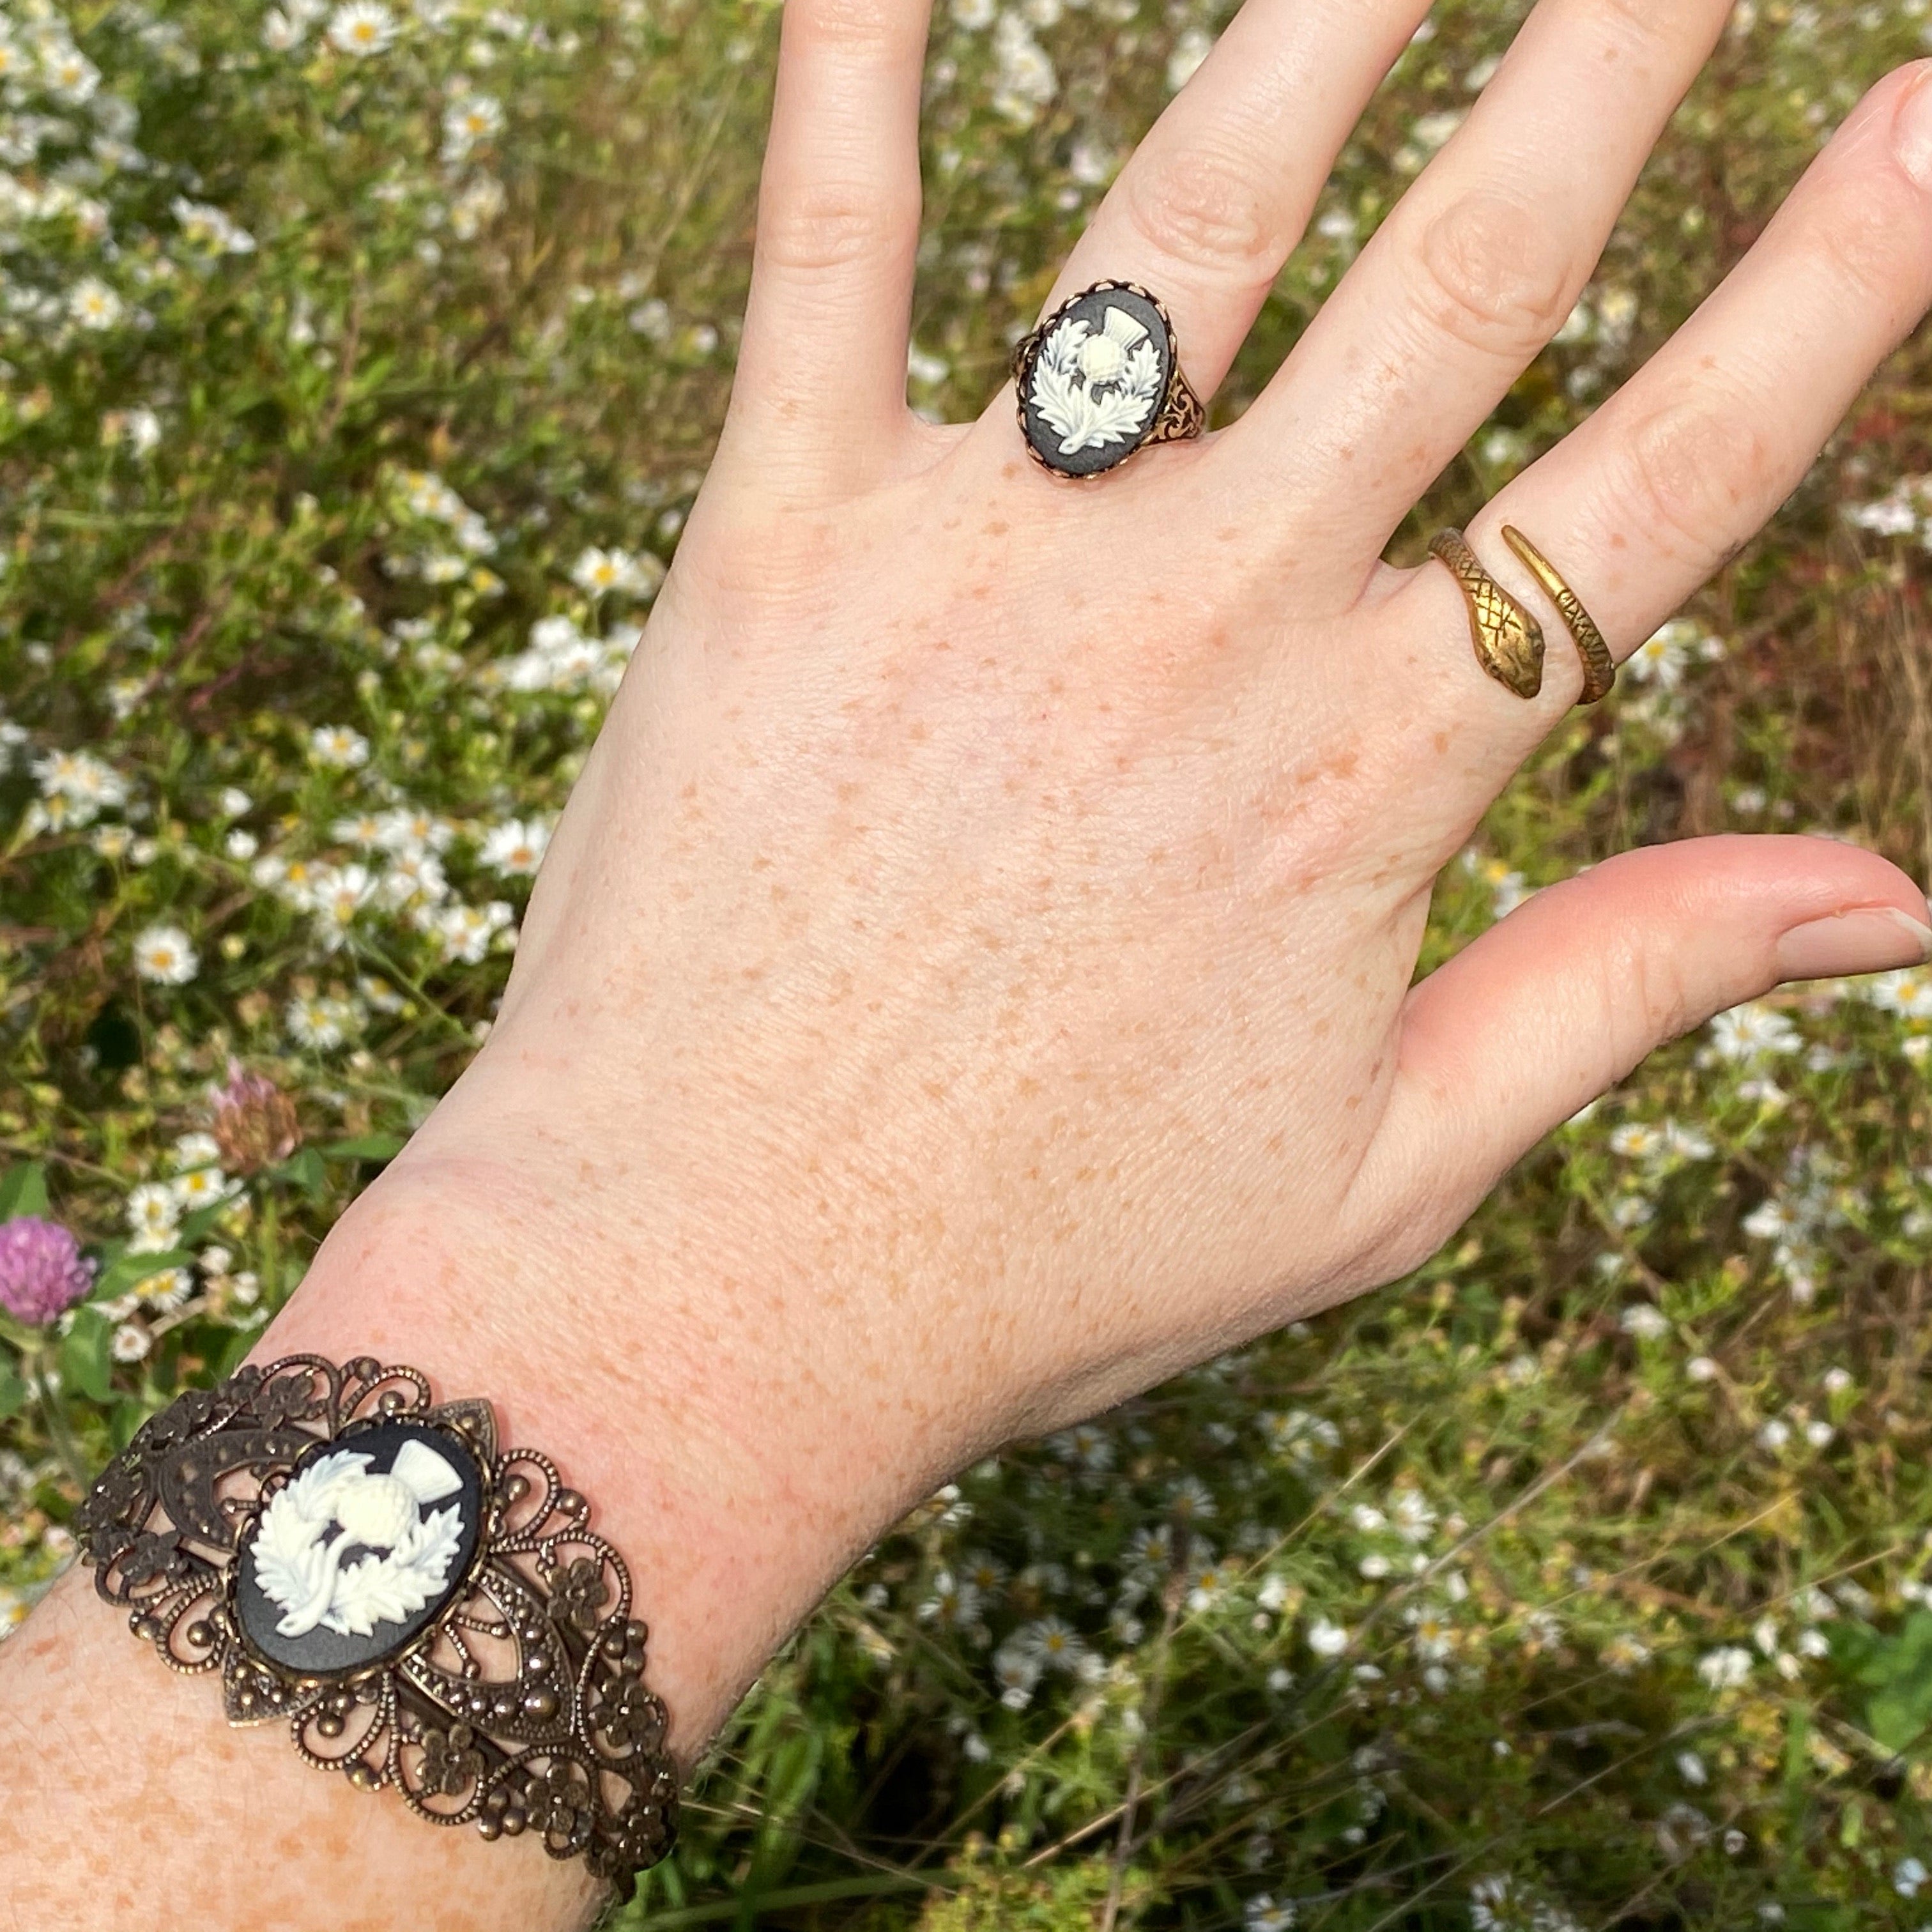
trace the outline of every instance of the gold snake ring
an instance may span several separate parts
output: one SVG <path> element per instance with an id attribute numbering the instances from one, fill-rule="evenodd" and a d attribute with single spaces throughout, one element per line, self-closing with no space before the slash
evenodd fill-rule
<path id="1" fill-rule="evenodd" d="M 1485 673 L 1520 698 L 1532 700 L 1539 695 L 1542 686 L 1546 641 L 1539 622 L 1504 590 L 1483 566 L 1460 530 L 1444 529 L 1432 538 L 1429 551 L 1450 571 L 1462 590 L 1469 608 L 1475 654 Z"/>

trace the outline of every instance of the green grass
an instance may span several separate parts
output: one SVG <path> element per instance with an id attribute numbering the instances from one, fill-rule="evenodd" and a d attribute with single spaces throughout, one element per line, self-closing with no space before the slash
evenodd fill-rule
<path id="1" fill-rule="evenodd" d="M 343 1204 L 449 1084 L 492 1010 L 526 886 L 492 832 L 560 808 L 703 470 L 728 387 L 776 30 L 775 10 L 716 0 L 542 0 L 523 22 L 455 1 L 367 58 L 328 51 L 319 24 L 272 48 L 256 0 L 75 4 L 64 16 L 101 78 L 84 101 L 46 7 L 0 6 L 32 74 L 0 122 L 22 196 L 1 192 L 0 686 L 9 725 L 0 790 L 0 1210 L 58 1215 L 103 1262 L 98 1289 L 62 1334 L 0 1330 L 0 1573 L 17 1608 L 68 1555 L 77 1482 L 154 1407 L 245 1351 Z M 1902 1861 L 1932 1858 L 1932 1614 L 1919 1586 L 1932 1523 L 1925 1318 L 1932 1242 L 1932 983 L 1781 996 L 1772 1046 L 1734 1060 L 1712 1030 L 1663 1054 L 1528 1160 L 1454 1244 L 1410 1281 L 1182 1378 L 1095 1426 L 980 1466 L 886 1540 L 770 1670 L 695 1784 L 684 1844 L 621 1922 L 653 1926 L 1180 1928 L 1917 1928 L 1932 1920 Z M 1932 867 L 1932 700 L 1924 511 L 1908 492 L 1890 536 L 1845 518 L 1926 469 L 1932 356 L 1899 357 L 1768 536 L 1728 568 L 1612 705 L 1566 725 L 1513 788 L 1439 893 L 1430 964 L 1484 929 L 1510 898 L 1624 846 L 1722 829 L 1825 829 Z M 1746 248 L 1831 125 L 1924 31 L 1921 1 L 1860 8 L 1758 5 L 1675 123 L 1573 328 L 1528 374 L 1398 545 L 1492 492 L 1624 380 Z M 1012 99 L 996 33 L 943 14 L 933 52 L 915 401 L 955 418 L 979 409 L 1109 173 L 1167 94 L 1169 60 L 1216 10 L 1095 0 L 1032 31 L 1054 70 L 1049 99 Z M 1515 27 L 1521 6 L 1447 0 L 1362 127 L 1217 410 L 1224 421 L 1263 382 Z M 167 1179 L 232 1054 L 291 1097 L 304 1142 L 205 1208 L 134 1190 Z M 141 935 L 178 928 L 196 964 L 178 984 L 142 976 Z M 588 549 L 628 552 L 627 590 L 593 592 L 572 574 Z M 129 1256 L 130 1196 L 161 1245 Z"/>

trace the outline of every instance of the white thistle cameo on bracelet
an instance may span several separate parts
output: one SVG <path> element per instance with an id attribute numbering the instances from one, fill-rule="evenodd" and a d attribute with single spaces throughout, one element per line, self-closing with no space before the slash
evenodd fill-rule
<path id="1" fill-rule="evenodd" d="M 190 1389 L 146 1422 L 97 1481 L 76 1519 L 76 1535 L 101 1597 L 126 1609 L 130 1628 L 177 1672 L 219 1676 L 231 1724 L 281 1723 L 302 1757 L 368 1791 L 394 1787 L 417 1814 L 440 1825 L 472 1824 L 487 1838 L 531 1832 L 557 1858 L 583 1856 L 594 1871 L 620 1883 L 670 1849 L 677 1815 L 676 1772 L 666 1748 L 668 1713 L 644 1682 L 647 1628 L 633 1613 L 631 1576 L 617 1550 L 589 1526 L 591 1505 L 538 1451 L 500 1446 L 491 1406 L 478 1398 L 438 1402 L 421 1371 L 360 1356 L 339 1366 L 315 1355 L 242 1367 L 212 1390 Z"/>
<path id="2" fill-rule="evenodd" d="M 476 1462 L 443 1431 L 394 1420 L 374 1424 L 344 1448 L 320 1442 L 296 1463 L 289 1480 L 272 1496 L 239 1547 L 236 1609 L 244 1631 L 260 1654 L 297 1671 L 334 1671 L 362 1665 L 408 1643 L 464 1580 L 478 1538 L 482 1482 Z"/>
<path id="3" fill-rule="evenodd" d="M 1172 328 L 1166 310 L 1150 293 L 1132 284 L 1103 282 L 1070 299 L 1016 347 L 1013 359 L 1020 428 L 1034 459 L 1052 474 L 1078 480 L 1110 471 L 1150 444 L 1198 436 L 1204 425 L 1203 410 L 1180 370 Z"/>

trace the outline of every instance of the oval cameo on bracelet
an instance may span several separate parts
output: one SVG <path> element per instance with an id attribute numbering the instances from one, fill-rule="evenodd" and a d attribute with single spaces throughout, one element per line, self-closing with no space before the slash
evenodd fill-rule
<path id="1" fill-rule="evenodd" d="M 1201 408 L 1178 370 L 1177 346 L 1166 310 L 1148 292 L 1130 284 L 1102 283 L 1068 301 L 1017 346 L 1013 358 L 1020 426 L 1034 460 L 1054 474 L 1071 478 L 1090 478 L 1114 469 L 1150 443 L 1198 436 L 1202 426 Z"/>
<path id="2" fill-rule="evenodd" d="M 333 1677 L 364 1670 L 396 1655 L 423 1634 L 467 1582 L 482 1534 L 485 1484 L 481 1464 L 455 1432 L 422 1422 L 387 1419 L 351 1428 L 305 1450 L 256 1514 L 240 1544 L 234 1576 L 235 1616 L 245 1644 L 266 1660 L 308 1677 Z"/>

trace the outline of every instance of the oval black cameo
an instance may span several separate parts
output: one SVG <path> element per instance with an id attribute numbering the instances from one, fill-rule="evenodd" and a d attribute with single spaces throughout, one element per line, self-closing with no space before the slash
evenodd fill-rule
<path id="1" fill-rule="evenodd" d="M 1048 469 L 1069 477 L 1091 477 L 1114 467 L 1139 450 L 1157 424 L 1173 375 L 1174 350 L 1168 327 L 1154 302 L 1138 292 L 1118 287 L 1092 290 L 1069 304 L 1047 324 L 1022 374 L 1018 397 L 1024 434 L 1033 452 Z"/>
<path id="2" fill-rule="evenodd" d="M 238 1550 L 234 1598 L 236 1618 L 247 1646 L 272 1664 L 304 1675 L 334 1676 L 374 1665 L 404 1648 L 436 1618 L 466 1582 L 482 1533 L 484 1480 L 476 1456 L 452 1431 L 423 1422 L 397 1418 L 354 1427 L 305 1451 L 293 1465 L 290 1479 L 256 1514 Z"/>

